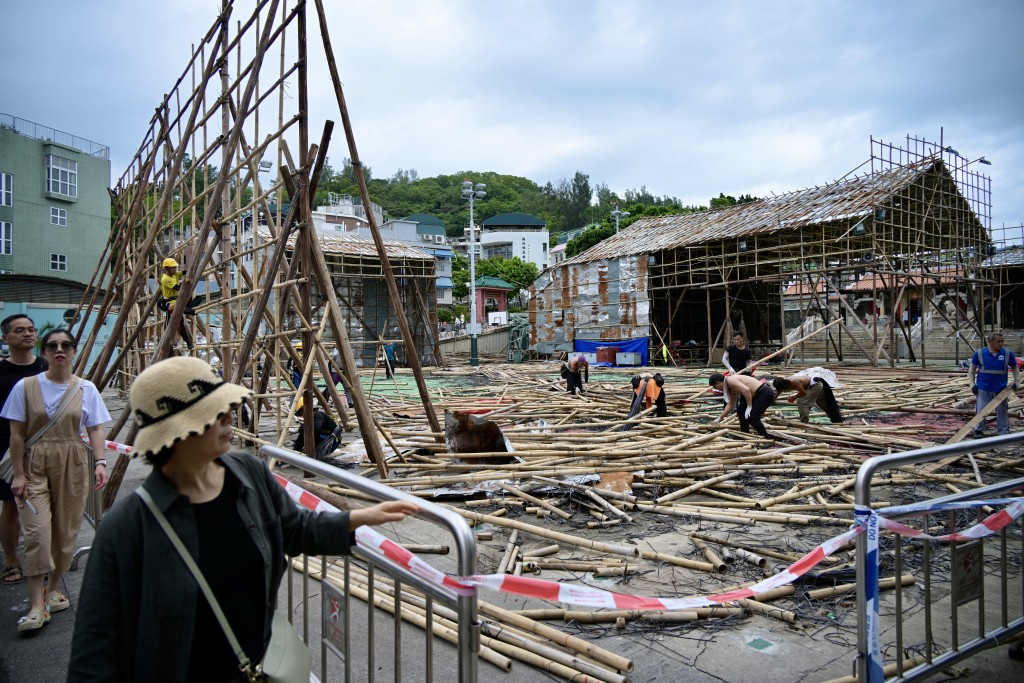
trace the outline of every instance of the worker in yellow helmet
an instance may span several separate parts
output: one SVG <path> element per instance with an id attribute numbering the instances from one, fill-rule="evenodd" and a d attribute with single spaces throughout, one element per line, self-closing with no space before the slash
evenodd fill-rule
<path id="1" fill-rule="evenodd" d="M 162 265 L 164 272 L 160 279 L 161 299 L 158 306 L 169 314 L 166 321 L 170 321 L 170 314 L 173 310 L 178 297 L 181 285 L 184 280 L 184 273 L 178 271 L 178 264 L 175 259 L 168 257 L 163 260 Z M 179 324 L 179 332 L 189 351 L 194 347 L 193 341 L 183 317 Z M 194 315 L 194 311 L 190 305 L 185 308 L 185 314 Z"/>

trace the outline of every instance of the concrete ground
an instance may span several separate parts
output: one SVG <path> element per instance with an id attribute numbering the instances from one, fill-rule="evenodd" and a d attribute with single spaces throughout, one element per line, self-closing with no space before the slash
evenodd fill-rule
<path id="1" fill-rule="evenodd" d="M 620 631 L 611 625 L 549 624 L 634 661 L 635 669 L 627 678 L 633 682 L 670 681 L 761 681 L 765 683 L 827 680 L 851 673 L 856 649 L 856 618 L 853 598 L 847 596 L 824 602 L 793 598 L 777 603 L 799 614 L 795 625 L 756 615 L 675 625 L 631 623 Z M 65 587 L 72 601 L 72 609 L 54 616 L 52 622 L 37 633 L 21 637 L 15 630 L 16 618 L 27 609 L 26 586 L 0 587 L 0 683 L 48 683 L 65 679 L 76 606 L 83 572 L 82 567 L 65 575 Z M 629 579 L 596 579 L 589 574 L 545 573 L 543 578 L 584 583 L 631 594 L 681 596 L 711 593 L 731 583 L 758 578 L 760 570 L 735 562 L 724 577 L 702 575 L 658 564 Z M 388 680 L 395 680 L 394 631 L 392 616 L 375 609 L 371 640 L 365 605 L 356 599 L 351 606 L 353 648 L 350 658 L 352 680 Z M 897 615 L 893 591 L 882 596 L 883 642 L 890 656 L 897 616 L 903 620 L 905 645 L 910 650 L 924 641 L 921 581 L 904 591 L 902 612 Z M 1008 659 L 1005 646 L 981 654 L 930 680 L 958 676 L 977 681 L 1024 680 L 1024 663 Z M 678 555 L 690 551 L 685 536 L 698 525 L 681 522 L 677 524 L 649 523 L 615 536 L 615 540 Z M 401 629 L 400 680 L 424 680 L 428 662 L 424 637 L 418 628 L 405 624 Z M 306 605 L 313 634 L 319 629 L 321 586 L 313 580 L 303 588 L 301 575 L 292 574 L 293 620 L 302 625 Z M 407 543 L 449 543 L 450 539 L 427 522 L 412 520 L 382 530 L 393 539 Z M 809 548 L 822 540 L 799 529 L 762 526 L 742 530 L 764 540 L 770 538 L 783 548 Z M 507 672 L 481 661 L 478 680 L 520 682 L 559 678 L 519 661 Z M 435 681 L 457 679 L 456 648 L 436 639 L 430 661 Z M 1022 602 L 1020 526 L 1011 538 L 1010 614 L 1019 616 Z M 478 543 L 480 573 L 493 572 L 508 540 L 508 529 L 492 527 L 493 540 Z M 480 598 L 509 609 L 552 607 L 549 603 L 513 596 L 481 593 Z M 129 495 L 148 474 L 149 466 L 133 460 L 117 497 Z M 934 598 L 939 601 L 933 627 L 941 643 L 950 624 L 941 611 L 949 581 L 937 585 Z M 335 653 L 327 653 L 328 680 L 343 680 L 343 665 Z M 455 557 L 427 555 L 426 560 L 443 571 L 455 574 Z M 961 608 L 961 634 L 972 628 L 977 608 Z M 124 401 L 108 393 L 104 396 L 113 415 L 123 408 Z M 82 529 L 79 546 L 88 546 L 93 532 L 87 522 Z M 991 625 L 998 616 L 998 604 L 987 609 L 986 623 Z M 994 596 L 999 583 L 990 574 L 985 587 Z M 314 672 L 319 672 L 320 648 L 313 643 Z M 289 604 L 286 584 L 278 601 L 281 608 Z M 731 527 L 705 524 L 702 529 L 721 532 Z M 574 552 L 563 545 L 563 556 Z"/>

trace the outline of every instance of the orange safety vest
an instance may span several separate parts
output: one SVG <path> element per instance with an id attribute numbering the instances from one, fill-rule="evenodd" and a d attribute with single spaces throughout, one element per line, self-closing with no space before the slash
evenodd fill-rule
<path id="1" fill-rule="evenodd" d="M 653 375 L 643 375 L 641 378 L 641 384 L 634 391 L 635 395 L 640 395 L 640 388 L 645 388 L 643 400 L 645 404 L 644 408 L 650 408 L 652 404 L 659 396 L 661 388 L 655 381 Z M 642 383 L 644 379 L 647 379 L 646 386 Z"/>

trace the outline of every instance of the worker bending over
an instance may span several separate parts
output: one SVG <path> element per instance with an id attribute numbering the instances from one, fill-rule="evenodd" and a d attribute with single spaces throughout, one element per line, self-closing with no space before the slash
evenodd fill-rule
<path id="1" fill-rule="evenodd" d="M 583 382 L 589 383 L 589 365 L 586 359 L 583 355 L 579 355 L 575 359 L 571 359 L 568 363 L 561 366 L 561 377 L 566 380 L 567 392 L 571 394 L 584 393 Z"/>
<path id="2" fill-rule="evenodd" d="M 713 373 L 709 379 L 709 386 L 722 392 L 725 405 L 721 415 L 713 421 L 718 424 L 735 409 L 740 422 L 741 431 L 748 432 L 751 424 L 760 436 L 770 438 L 761 420 L 768 407 L 774 402 L 776 395 L 774 388 L 765 380 L 760 380 L 743 374 L 726 376 L 721 373 Z"/>
<path id="3" fill-rule="evenodd" d="M 634 394 L 629 417 L 632 417 L 641 411 L 650 408 L 653 402 L 656 408 L 655 414 L 658 418 L 667 416 L 667 404 L 663 387 L 664 379 L 660 373 L 653 374 L 643 373 L 632 378 L 631 383 Z"/>
<path id="4" fill-rule="evenodd" d="M 842 386 L 837 380 L 834 372 L 819 366 L 803 370 L 786 378 L 776 378 L 772 382 L 778 396 L 787 391 L 793 391 L 797 394 L 788 398 L 788 402 L 797 404 L 801 422 L 808 423 L 811 407 L 817 405 L 830 419 L 832 423 L 842 423 L 843 418 L 832 390 Z"/>

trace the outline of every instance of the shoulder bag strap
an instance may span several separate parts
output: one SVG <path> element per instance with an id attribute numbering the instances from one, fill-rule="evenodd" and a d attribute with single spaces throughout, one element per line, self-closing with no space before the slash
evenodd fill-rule
<path id="1" fill-rule="evenodd" d="M 208 602 L 240 664 L 240 669 L 247 674 L 251 669 L 251 663 L 234 634 L 218 602 L 203 575 L 181 540 L 143 485 L 135 490 L 135 494 L 143 500 L 192 574 Z"/>
<path id="2" fill-rule="evenodd" d="M 65 392 L 57 409 L 44 426 L 32 435 L 27 440 L 24 447 L 26 451 L 47 431 L 55 424 L 65 411 L 81 385 L 82 381 L 79 377 L 73 377 L 72 383 Z"/>

